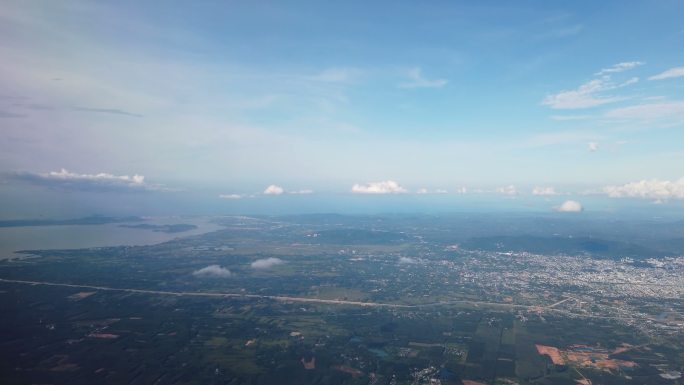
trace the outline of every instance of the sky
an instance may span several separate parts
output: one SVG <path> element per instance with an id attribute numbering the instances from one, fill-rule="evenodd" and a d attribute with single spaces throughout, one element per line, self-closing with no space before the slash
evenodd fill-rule
<path id="1" fill-rule="evenodd" d="M 682 1 L 543 1 L 325 2 L 23 1 L 0 1 L 0 198 L 0 216 L 23 215 L 17 206 L 52 207 L 106 202 L 132 206 L 186 199 L 242 206 L 246 200 L 294 196 L 299 200 L 348 195 L 446 195 L 454 199 L 483 195 L 508 202 L 517 197 L 552 199 L 556 211 L 591 196 L 677 205 L 684 199 L 684 7 Z"/>

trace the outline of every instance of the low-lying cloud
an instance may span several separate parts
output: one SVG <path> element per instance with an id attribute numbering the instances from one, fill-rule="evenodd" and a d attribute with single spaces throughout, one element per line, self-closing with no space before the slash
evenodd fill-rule
<path id="1" fill-rule="evenodd" d="M 223 278 L 227 278 L 232 276 L 233 274 L 229 269 L 222 267 L 218 265 L 210 265 L 195 271 L 192 274 L 197 277 Z"/>
<path id="2" fill-rule="evenodd" d="M 509 186 L 505 186 L 497 188 L 496 191 L 497 193 L 512 196 L 518 195 L 518 191 L 514 185 L 507 185 Z"/>
<path id="3" fill-rule="evenodd" d="M 684 177 L 676 181 L 660 180 L 656 179 L 648 180 L 644 180 L 633 182 L 620 186 L 607 186 L 602 191 L 612 198 L 634 198 L 657 199 L 663 200 L 670 199 L 684 199 Z"/>
<path id="4" fill-rule="evenodd" d="M 237 194 L 222 194 L 218 196 L 222 199 L 233 200 L 237 200 L 242 198 L 244 196 Z"/>
<path id="5" fill-rule="evenodd" d="M 354 184 L 351 189 L 352 193 L 365 194 L 388 194 L 405 193 L 408 191 L 396 182 L 391 180 L 376 182 L 371 182 L 364 184 Z"/>
<path id="6" fill-rule="evenodd" d="M 541 187 L 537 186 L 533 188 L 532 193 L 533 195 L 540 196 L 551 196 L 558 195 L 558 194 L 553 187 Z"/>
<path id="7" fill-rule="evenodd" d="M 418 260 L 413 258 L 403 256 L 399 258 L 398 263 L 401 264 L 414 264 L 418 263 Z"/>
<path id="8" fill-rule="evenodd" d="M 284 189 L 281 187 L 277 185 L 270 185 L 264 190 L 263 194 L 268 195 L 280 195 L 284 193 Z"/>
<path id="9" fill-rule="evenodd" d="M 579 202 L 572 200 L 567 200 L 557 207 L 554 209 L 558 212 L 579 212 L 583 211 L 583 206 Z"/>
<path id="10" fill-rule="evenodd" d="M 314 192 L 313 190 L 309 189 L 302 189 L 300 190 L 291 191 L 287 192 L 290 194 L 303 195 L 313 194 Z"/>
<path id="11" fill-rule="evenodd" d="M 78 190 L 165 190 L 160 185 L 152 185 L 145 182 L 145 177 L 137 174 L 131 175 L 116 175 L 108 173 L 82 174 L 71 172 L 65 169 L 58 171 L 53 171 L 46 173 L 41 173 L 21 172 L 12 174 L 11 178 L 38 185 Z"/>
<path id="12" fill-rule="evenodd" d="M 251 263 L 251 267 L 254 269 L 267 269 L 275 266 L 284 264 L 286 262 L 278 258 L 272 257 L 268 257 L 270 258 L 259 259 Z"/>

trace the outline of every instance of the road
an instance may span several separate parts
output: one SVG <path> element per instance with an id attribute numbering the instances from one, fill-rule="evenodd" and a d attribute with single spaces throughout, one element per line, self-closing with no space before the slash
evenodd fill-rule
<path id="1" fill-rule="evenodd" d="M 40 281 L 18 280 L 0 278 L 0 282 L 20 284 L 37 285 L 118 292 L 159 295 L 195 297 L 250 299 L 264 299 L 282 302 L 292 302 L 313 303 L 369 307 L 386 308 L 416 309 L 460 304 L 464 305 L 493 307 L 534 311 L 541 311 L 552 312 L 568 316 L 587 318 L 636 320 L 639 318 L 607 316 L 575 313 L 565 310 L 551 308 L 559 303 L 545 307 L 536 305 L 523 305 L 519 304 L 464 300 L 441 301 L 432 303 L 413 305 L 390 303 L 369 302 L 301 297 L 232 293 L 210 292 L 182 292 L 110 287 L 90 285 L 60 283 Z"/>

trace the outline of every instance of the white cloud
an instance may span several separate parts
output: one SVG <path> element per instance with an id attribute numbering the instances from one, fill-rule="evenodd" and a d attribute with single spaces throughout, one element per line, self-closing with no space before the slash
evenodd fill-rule
<path id="1" fill-rule="evenodd" d="M 630 85 L 635 84 L 639 82 L 639 78 L 637 77 L 633 77 L 618 85 L 617 88 L 624 87 Z"/>
<path id="2" fill-rule="evenodd" d="M 375 182 L 371 182 L 364 184 L 354 184 L 352 187 L 352 193 L 369 194 L 380 194 L 401 193 L 405 193 L 408 191 L 396 182 L 391 180 L 386 181 Z"/>
<path id="3" fill-rule="evenodd" d="M 89 181 L 112 183 L 124 183 L 124 184 L 140 186 L 144 185 L 144 176 L 138 175 L 136 174 L 132 176 L 127 175 L 117 176 L 109 173 L 87 174 L 79 174 L 67 171 L 66 169 L 62 169 L 58 172 L 53 171 L 46 174 L 41 174 L 47 179 L 66 180 Z"/>
<path id="4" fill-rule="evenodd" d="M 429 191 L 425 188 L 419 188 L 421 189 L 417 190 L 417 194 L 427 194 L 428 192 Z"/>
<path id="5" fill-rule="evenodd" d="M 631 62 L 625 62 L 619 63 L 607 68 L 605 68 L 595 74 L 595 75 L 600 76 L 607 74 L 621 72 L 632 69 L 638 66 L 645 64 L 645 63 L 637 61 L 633 61 Z"/>
<path id="6" fill-rule="evenodd" d="M 218 265 L 210 265 L 200 269 L 193 272 L 193 275 L 199 277 L 208 277 L 223 278 L 227 278 L 233 275 L 231 271 L 225 268 Z"/>
<path id="7" fill-rule="evenodd" d="M 546 96 L 541 103 L 555 109 L 577 109 L 593 107 L 605 104 L 619 101 L 625 99 L 621 97 L 603 97 L 595 95 L 601 92 L 616 88 L 616 86 L 612 85 L 605 79 L 594 79 L 582 85 L 577 90 L 570 90 L 562 91 L 556 94 Z"/>
<path id="8" fill-rule="evenodd" d="M 616 84 L 611 79 L 611 74 L 626 71 L 644 63 L 638 62 L 623 62 L 602 70 L 595 74 L 601 77 L 589 81 L 583 84 L 574 90 L 565 90 L 555 94 L 547 95 L 542 102 L 542 105 L 547 105 L 554 109 L 580 109 L 593 107 L 624 100 L 626 97 L 612 96 L 602 96 L 601 93 L 635 84 L 639 81 L 639 77 L 633 77 L 622 83 Z M 567 119 L 567 117 L 560 117 L 560 120 Z"/>
<path id="9" fill-rule="evenodd" d="M 401 264 L 414 264 L 418 262 L 419 261 L 413 258 L 403 256 L 399 258 L 398 263 Z"/>
<path id="10" fill-rule="evenodd" d="M 684 199 L 684 178 L 680 178 L 679 180 L 675 181 L 660 180 L 656 179 L 633 182 L 620 186 L 607 186 L 602 191 L 612 198 L 636 198 L 659 199 L 663 200 L 672 198 L 677 199 Z"/>
<path id="11" fill-rule="evenodd" d="M 540 187 L 536 186 L 532 191 L 533 196 L 534 195 L 541 196 L 549 196 L 558 195 L 558 194 L 553 187 Z"/>
<path id="12" fill-rule="evenodd" d="M 424 77 L 420 68 L 417 67 L 409 70 L 408 74 L 409 82 L 405 83 L 399 85 L 400 88 L 440 88 L 444 86 L 449 82 L 445 79 L 435 79 L 431 80 Z"/>
<path id="13" fill-rule="evenodd" d="M 308 189 L 300 189 L 302 190 L 289 191 L 290 194 L 300 194 L 302 195 L 311 194 L 315 191 Z"/>
<path id="14" fill-rule="evenodd" d="M 515 196 L 513 195 L 518 195 L 518 191 L 514 185 L 507 185 L 509 186 L 498 187 L 496 190 L 497 193 L 501 194 Z"/>
<path id="15" fill-rule="evenodd" d="M 334 67 L 326 69 L 318 74 L 308 77 L 310 79 L 316 81 L 332 83 L 346 83 L 351 82 L 358 78 L 362 73 L 362 71 L 356 68 L 346 68 Z"/>
<path id="16" fill-rule="evenodd" d="M 283 194 L 284 190 L 282 187 L 275 185 L 270 185 L 264 190 L 263 194 L 270 195 L 278 195 Z"/>
<path id="17" fill-rule="evenodd" d="M 670 102 L 654 103 L 644 104 L 620 108 L 614 109 L 609 111 L 604 115 L 608 118 L 619 119 L 653 120 L 677 118 L 684 118 L 684 101 L 672 101 Z"/>
<path id="18" fill-rule="evenodd" d="M 80 190 L 120 190 L 124 189 L 143 190 L 166 190 L 158 185 L 151 185 L 146 183 L 144 176 L 136 174 L 132 176 L 126 175 L 116 175 L 108 173 L 86 174 L 79 174 L 62 169 L 59 171 L 53 171 L 46 173 L 16 173 L 12 175 L 13 178 L 36 184 L 53 187 L 57 187 Z"/>
<path id="19" fill-rule="evenodd" d="M 557 121 L 571 121 L 586 120 L 591 118 L 591 116 L 587 115 L 553 115 L 549 117 L 551 118 L 550 119 Z"/>
<path id="20" fill-rule="evenodd" d="M 462 187 L 458 188 L 455 192 L 455 193 L 460 194 L 466 194 L 468 193 L 468 189 L 465 187 Z"/>
<path id="21" fill-rule="evenodd" d="M 437 189 L 436 188 L 435 193 L 440 194 L 445 194 L 449 192 L 445 189 Z"/>
<path id="22" fill-rule="evenodd" d="M 270 258 L 259 259 L 251 263 L 251 267 L 254 269 L 266 269 L 279 265 L 284 264 L 285 262 L 279 258 L 272 257 L 268 257 Z"/>
<path id="23" fill-rule="evenodd" d="M 554 209 L 559 212 L 579 212 L 583 211 L 583 207 L 579 202 L 572 200 L 568 200 L 564 202 L 559 206 Z"/>
<path id="24" fill-rule="evenodd" d="M 659 74 L 652 76 L 647 79 L 651 80 L 662 80 L 672 78 L 680 77 L 684 76 L 684 67 L 676 67 L 667 70 Z"/>
<path id="25" fill-rule="evenodd" d="M 223 194 L 219 195 L 219 198 L 223 199 L 234 200 L 240 199 L 244 196 L 237 194 Z"/>
<path id="26" fill-rule="evenodd" d="M 593 142 L 588 142 L 587 147 L 588 147 L 588 151 L 592 152 L 596 152 L 598 149 L 599 148 L 599 144 L 596 142 L 595 142 L 591 141 Z"/>

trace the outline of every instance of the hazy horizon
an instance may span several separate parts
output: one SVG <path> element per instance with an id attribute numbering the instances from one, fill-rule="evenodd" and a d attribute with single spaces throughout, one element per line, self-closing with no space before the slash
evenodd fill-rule
<path id="1" fill-rule="evenodd" d="M 50 215 L 83 202 L 89 212 L 110 212 L 118 206 L 122 212 L 146 211 L 162 202 L 197 208 L 198 215 L 213 207 L 221 213 L 263 211 L 255 202 L 276 208 L 294 201 L 283 196 L 299 194 L 296 205 L 303 212 L 331 212 L 350 209 L 348 194 L 427 195 L 435 204 L 423 204 L 424 198 L 395 198 L 417 209 L 489 200 L 494 207 L 539 207 L 548 210 L 574 199 L 588 211 L 623 206 L 659 204 L 679 213 L 684 195 L 684 135 L 684 51 L 676 49 L 684 44 L 683 5 L 674 1 L 577 3 L 538 2 L 473 4 L 444 2 L 416 4 L 398 2 L 324 4 L 313 2 L 248 4 L 203 1 L 192 6 L 182 2 L 8 2 L 0 4 L 0 90 L 0 193 L 4 203 L 0 217 Z M 377 200 L 379 206 L 392 210 L 392 204 Z M 593 195 L 607 198 L 597 207 Z M 531 196 L 549 200 L 538 204 Z M 363 210 L 367 200 L 352 210 Z"/>

